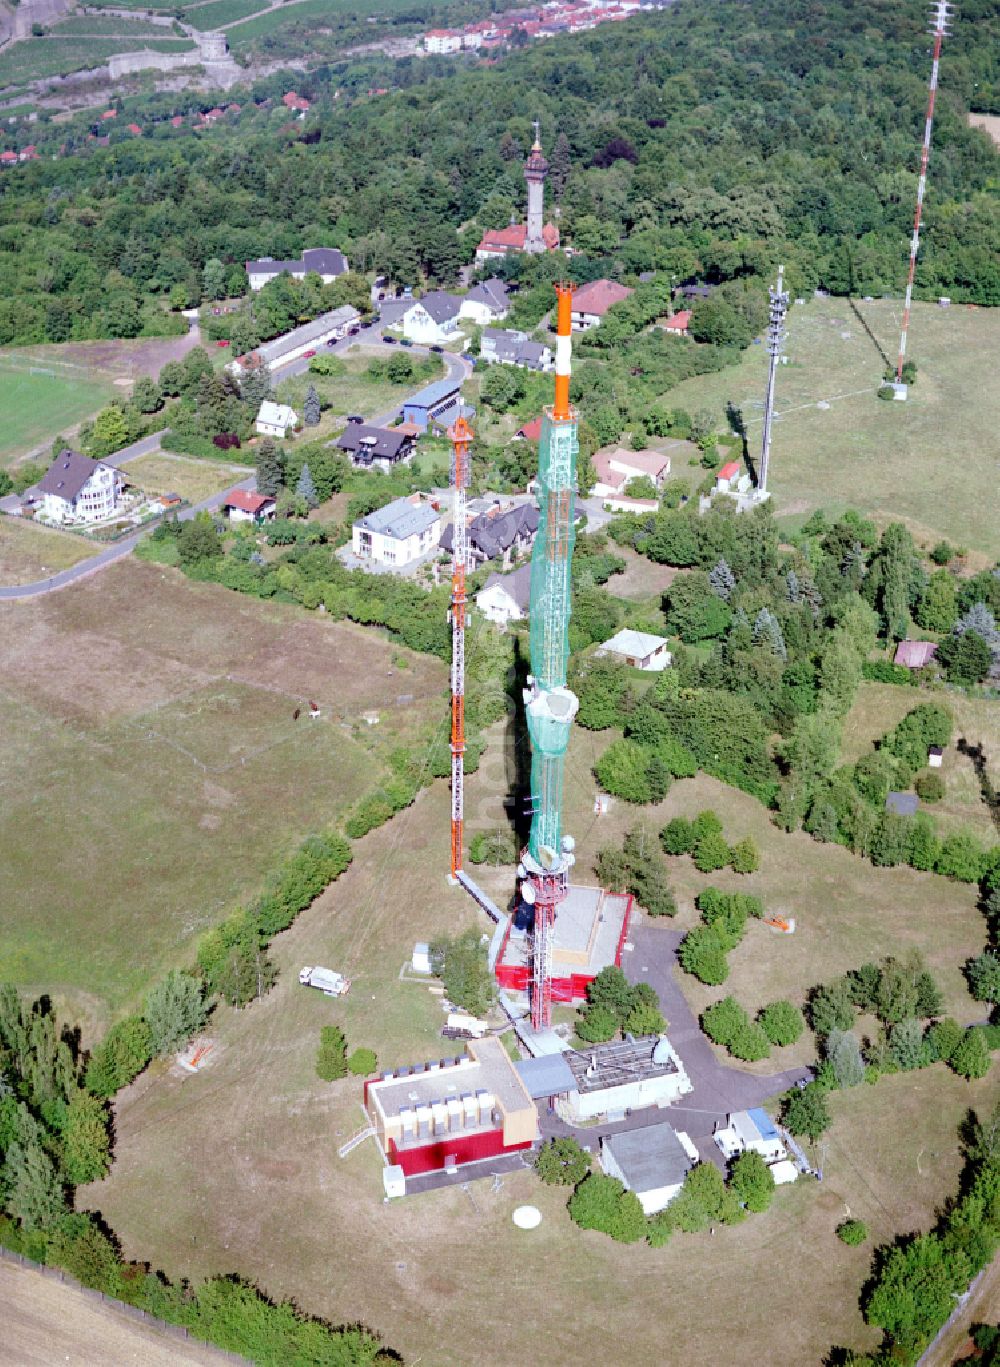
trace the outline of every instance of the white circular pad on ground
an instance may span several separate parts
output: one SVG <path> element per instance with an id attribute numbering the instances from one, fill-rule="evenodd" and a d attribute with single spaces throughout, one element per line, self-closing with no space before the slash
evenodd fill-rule
<path id="1" fill-rule="evenodd" d="M 526 1230 L 534 1229 L 541 1223 L 542 1217 L 541 1213 L 536 1207 L 529 1205 L 523 1205 L 514 1210 L 512 1220 L 516 1227 Z"/>

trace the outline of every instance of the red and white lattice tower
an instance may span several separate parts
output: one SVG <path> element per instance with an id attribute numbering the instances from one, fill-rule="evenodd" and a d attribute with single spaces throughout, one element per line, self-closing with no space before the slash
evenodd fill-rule
<path id="1" fill-rule="evenodd" d="M 932 7 L 933 59 L 921 157 L 917 197 L 912 238 L 901 335 L 896 374 L 896 384 L 902 384 L 902 374 L 905 357 L 915 270 L 919 244 L 920 230 L 937 90 L 941 47 L 955 7 L 947 0 L 935 0 Z"/>
<path id="2" fill-rule="evenodd" d="M 451 690 L 451 789 L 452 801 L 450 866 L 452 879 L 458 876 L 463 864 L 465 715 L 465 630 L 467 610 L 466 578 L 468 553 L 466 495 L 469 479 L 470 445 L 474 434 L 468 422 L 461 414 L 448 432 L 452 445 L 453 538 L 451 616 L 452 636 Z"/>

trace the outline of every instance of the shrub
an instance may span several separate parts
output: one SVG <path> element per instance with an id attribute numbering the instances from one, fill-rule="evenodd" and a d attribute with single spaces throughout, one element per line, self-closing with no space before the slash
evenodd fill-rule
<path id="1" fill-rule="evenodd" d="M 710 833 L 698 840 L 694 847 L 693 856 L 695 867 L 702 873 L 714 872 L 724 867 L 730 862 L 731 852 L 727 843 L 721 834 Z"/>
<path id="2" fill-rule="evenodd" d="M 920 775 L 916 780 L 915 787 L 918 796 L 924 801 L 933 803 L 943 799 L 946 792 L 946 787 L 943 777 L 934 770 Z"/>
<path id="3" fill-rule="evenodd" d="M 758 1019 L 761 1027 L 768 1040 L 776 1046 L 785 1046 L 793 1044 L 801 1037 L 805 1027 L 804 1017 L 798 1007 L 785 1000 L 779 1000 L 765 1006 L 759 1014 Z"/>
<path id="4" fill-rule="evenodd" d="M 689 853 L 693 845 L 694 839 L 692 823 L 683 817 L 678 817 L 671 820 L 660 833 L 660 838 L 664 851 L 670 855 L 680 855 Z"/>
<path id="5" fill-rule="evenodd" d="M 712 926 L 695 926 L 681 943 L 678 956 L 682 967 L 707 985 L 715 986 L 724 983 L 729 973 L 726 952 L 717 930 Z"/>
<path id="6" fill-rule="evenodd" d="M 535 1171 L 543 1182 L 550 1185 L 564 1185 L 576 1187 L 591 1171 L 591 1156 L 571 1136 L 553 1139 L 542 1145 L 535 1160 Z"/>
<path id="7" fill-rule="evenodd" d="M 836 1229 L 837 1237 L 848 1246 L 857 1246 L 863 1243 L 868 1239 L 869 1233 L 867 1226 L 862 1220 L 851 1218 L 840 1223 Z"/>
<path id="8" fill-rule="evenodd" d="M 378 1063 L 375 1051 L 366 1047 L 359 1047 L 352 1052 L 347 1060 L 347 1067 L 352 1075 L 365 1077 L 373 1075 L 377 1070 Z"/>
<path id="9" fill-rule="evenodd" d="M 748 875 L 758 870 L 760 861 L 759 854 L 755 843 L 750 837 L 746 837 L 733 846 L 730 852 L 730 864 L 734 872 L 738 874 Z"/>
<path id="10" fill-rule="evenodd" d="M 339 1027 L 327 1025 L 320 1028 L 320 1041 L 316 1059 L 316 1072 L 318 1077 L 325 1081 L 337 1080 L 346 1076 L 348 1069 L 346 1039 Z"/>
<path id="11" fill-rule="evenodd" d="M 765 1033 L 758 1023 L 749 1021 L 735 1035 L 729 1046 L 730 1052 L 738 1059 L 751 1062 L 763 1060 L 770 1055 L 770 1044 Z"/>
<path id="12" fill-rule="evenodd" d="M 471 862 L 477 865 L 486 864 L 497 866 L 514 863 L 517 856 L 517 846 L 514 834 L 509 830 L 499 829 L 490 833 L 480 832 L 470 842 L 469 855 Z"/>
<path id="13" fill-rule="evenodd" d="M 701 1018 L 701 1025 L 704 1032 L 716 1043 L 724 1047 L 729 1045 L 739 1032 L 749 1024 L 749 1019 L 745 1010 L 731 995 L 707 1007 Z"/>

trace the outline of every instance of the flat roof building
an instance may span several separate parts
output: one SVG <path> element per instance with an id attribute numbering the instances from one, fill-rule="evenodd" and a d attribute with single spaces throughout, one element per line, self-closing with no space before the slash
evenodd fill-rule
<path id="1" fill-rule="evenodd" d="M 631 895 L 611 893 L 596 887 L 571 886 L 565 899 L 559 903 L 552 938 L 553 1000 L 557 1002 L 579 1001 L 585 999 L 587 986 L 602 968 L 620 964 L 633 904 Z M 518 917 L 509 922 L 495 968 L 498 985 L 506 991 L 526 992 L 531 981 L 532 965 L 531 939 L 527 925 Z"/>
<path id="2" fill-rule="evenodd" d="M 664 1209 L 681 1190 L 687 1173 L 699 1160 L 696 1148 L 686 1134 L 677 1132 L 666 1122 L 621 1132 L 603 1138 L 600 1147 L 600 1164 L 606 1174 L 619 1179 L 639 1200 L 645 1215 L 650 1216 Z"/>

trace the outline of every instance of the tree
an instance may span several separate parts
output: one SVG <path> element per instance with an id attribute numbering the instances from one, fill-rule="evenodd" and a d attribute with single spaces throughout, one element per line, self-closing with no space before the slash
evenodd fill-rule
<path id="1" fill-rule="evenodd" d="M 273 497 L 281 491 L 284 483 L 283 463 L 273 441 L 269 438 L 264 438 L 258 448 L 256 468 L 256 482 L 258 492 Z"/>
<path id="2" fill-rule="evenodd" d="M 89 446 L 94 458 L 100 459 L 118 451 L 127 444 L 129 435 L 128 425 L 123 411 L 119 406 L 112 404 L 99 412 L 94 420 L 93 428 Z"/>
<path id="3" fill-rule="evenodd" d="M 723 868 L 730 862 L 731 854 L 730 848 L 722 835 L 715 833 L 708 833 L 696 842 L 693 852 L 694 865 L 701 873 L 709 873 Z"/>
<path id="4" fill-rule="evenodd" d="M 62 1189 L 53 1163 L 36 1138 L 25 1143 L 15 1140 L 7 1150 L 4 1168 L 5 1183 L 7 1187 L 6 1208 L 30 1231 L 50 1227 L 65 1211 L 66 1207 Z"/>
<path id="5" fill-rule="evenodd" d="M 359 1047 L 354 1050 L 347 1059 L 347 1067 L 352 1075 L 366 1077 L 373 1075 L 377 1070 L 377 1056 L 374 1050 L 366 1047 Z"/>
<path id="6" fill-rule="evenodd" d="M 977 632 L 970 630 L 960 635 L 952 635 L 941 644 L 936 657 L 944 666 L 947 678 L 951 682 L 963 685 L 975 685 L 985 678 L 992 665 L 992 652 L 990 646 Z"/>
<path id="7" fill-rule="evenodd" d="M 957 617 L 957 596 L 955 579 L 947 570 L 941 569 L 932 573 L 916 611 L 916 618 L 919 625 L 926 630 L 941 632 L 951 631 Z"/>
<path id="8" fill-rule="evenodd" d="M 296 487 L 296 495 L 303 500 L 310 509 L 318 506 L 318 500 L 314 483 L 307 463 L 302 467 Z"/>
<path id="9" fill-rule="evenodd" d="M 842 1222 L 837 1226 L 836 1233 L 838 1238 L 848 1246 L 857 1246 L 868 1240 L 869 1234 L 867 1225 L 861 1220 L 852 1218 Z"/>
<path id="10" fill-rule="evenodd" d="M 332 1025 L 327 1025 L 320 1028 L 320 1040 L 316 1060 L 316 1073 L 321 1080 L 330 1081 L 341 1079 L 347 1075 L 348 1070 L 346 1038 L 340 1028 Z"/>
<path id="11" fill-rule="evenodd" d="M 569 1202 L 569 1215 L 581 1228 L 597 1230 L 608 1235 L 617 1242 L 635 1243 L 646 1235 L 646 1219 L 639 1201 L 634 1193 L 626 1190 L 618 1179 L 599 1173 L 589 1173 L 578 1186 Z"/>
<path id="12" fill-rule="evenodd" d="M 485 1015 L 493 1004 L 496 995 L 495 982 L 488 966 L 486 947 L 477 931 L 471 929 L 452 940 L 444 938 L 431 942 L 430 955 L 433 970 L 442 980 L 449 1001 L 477 1017 Z"/>
<path id="13" fill-rule="evenodd" d="M 783 1101 L 782 1120 L 792 1135 L 805 1135 L 814 1142 L 829 1127 L 831 1120 L 823 1089 L 817 1082 L 812 1082 L 802 1089 L 796 1088 L 785 1094 Z"/>
<path id="14" fill-rule="evenodd" d="M 306 426 L 318 426 L 321 416 L 321 408 L 319 396 L 313 384 L 309 384 L 303 405 L 304 422 Z"/>
<path id="15" fill-rule="evenodd" d="M 755 843 L 751 837 L 746 837 L 734 845 L 730 852 L 730 864 L 734 872 L 741 874 L 751 874 L 759 868 L 759 854 Z"/>
<path id="16" fill-rule="evenodd" d="M 934 770 L 918 776 L 914 786 L 918 795 L 923 801 L 931 803 L 942 800 L 945 795 L 946 789 L 944 781 L 941 775 Z"/>
<path id="17" fill-rule="evenodd" d="M 995 951 L 985 951 L 967 962 L 965 970 L 971 994 L 976 1000 L 1000 1004 L 1000 957 Z"/>
<path id="18" fill-rule="evenodd" d="M 202 299 L 213 301 L 223 298 L 226 292 L 227 276 L 226 268 L 222 261 L 217 258 L 213 257 L 207 260 L 203 269 L 202 278 Z"/>
<path id="19" fill-rule="evenodd" d="M 591 1157 L 572 1137 L 560 1137 L 551 1140 L 541 1146 L 535 1161 L 535 1170 L 541 1180 L 548 1185 L 564 1185 L 576 1187 L 591 1171 Z"/>
<path id="20" fill-rule="evenodd" d="M 770 1044 L 766 1035 L 759 1024 L 748 1020 L 736 1034 L 730 1043 L 729 1048 L 734 1057 L 751 1062 L 763 1060 L 770 1055 Z"/>
<path id="21" fill-rule="evenodd" d="M 272 378 L 269 366 L 259 353 L 255 352 L 244 358 L 239 385 L 241 399 L 248 407 L 255 416 L 262 402 L 272 397 L 273 391 Z"/>
<path id="22" fill-rule="evenodd" d="M 927 1041 L 929 1052 L 935 1059 L 948 1063 L 964 1036 L 964 1029 L 952 1018 L 944 1018 L 930 1025 L 927 1034 Z"/>
<path id="23" fill-rule="evenodd" d="M 98 1097 L 111 1097 L 143 1070 L 152 1056 L 152 1045 L 148 1023 L 141 1017 L 129 1016 L 115 1024 L 93 1052 L 86 1070 L 85 1080 L 88 1090 Z"/>
<path id="24" fill-rule="evenodd" d="M 739 1222 L 744 1216 L 739 1200 L 734 1192 L 727 1189 L 721 1173 L 712 1163 L 701 1162 L 688 1171 L 681 1191 L 674 1199 L 670 1207 L 673 1223 L 684 1232 L 699 1232 L 716 1223 L 733 1224 Z"/>
<path id="25" fill-rule="evenodd" d="M 989 1070 L 991 1061 L 990 1051 L 984 1030 L 980 1027 L 969 1027 L 949 1059 L 949 1065 L 957 1074 L 969 1080 L 983 1078 Z"/>
<path id="26" fill-rule="evenodd" d="M 145 1016 L 149 1028 L 151 1048 L 155 1057 L 175 1051 L 203 1026 L 207 1015 L 203 985 L 187 973 L 173 970 L 153 988 L 146 1001 Z"/>
<path id="27" fill-rule="evenodd" d="M 178 557 L 182 566 L 187 567 L 223 556 L 222 541 L 210 516 L 206 513 L 200 513 L 194 518 L 184 522 L 177 538 Z"/>
<path id="28" fill-rule="evenodd" d="M 728 1047 L 740 1031 L 750 1022 L 745 1010 L 732 996 L 728 996 L 706 1008 L 701 1017 L 701 1025 L 704 1032 L 717 1044 Z"/>
<path id="29" fill-rule="evenodd" d="M 782 631 L 778 620 L 767 607 L 760 609 L 755 619 L 752 632 L 753 643 L 768 648 L 774 654 L 782 659 L 787 658 L 787 651 Z"/>
<path id="30" fill-rule="evenodd" d="M 761 1155 L 754 1151 L 748 1151 L 739 1155 L 732 1164 L 730 1175 L 730 1188 L 749 1212 L 761 1213 L 767 1210 L 771 1203 L 775 1187 L 774 1177 Z"/>
<path id="31" fill-rule="evenodd" d="M 617 1014 L 606 1006 L 596 1005 L 589 1005 L 581 1009 L 576 1028 L 579 1038 L 588 1043 L 603 1043 L 611 1040 L 618 1034 L 619 1020 Z"/>
<path id="32" fill-rule="evenodd" d="M 917 1236 L 889 1250 L 863 1296 L 862 1308 L 866 1322 L 884 1329 L 907 1360 L 915 1360 L 921 1348 L 932 1339 L 954 1308 L 953 1294 L 964 1290 L 969 1279 L 968 1258 L 946 1245 L 935 1233 Z"/>
<path id="33" fill-rule="evenodd" d="M 663 1033 L 666 1028 L 666 1022 L 662 1014 L 656 1006 L 644 1001 L 637 1001 L 626 1017 L 623 1023 L 623 1031 L 636 1037 L 649 1036 Z"/>
<path id="34" fill-rule="evenodd" d="M 80 1089 L 70 1100 L 63 1130 L 63 1171 L 68 1182 L 75 1186 L 98 1180 L 105 1176 L 110 1166 L 110 1142 L 108 1130 L 108 1116 L 106 1106 L 96 1097 Z"/>
<path id="35" fill-rule="evenodd" d="M 708 579 L 712 591 L 718 597 L 728 602 L 736 585 L 736 578 L 726 560 L 721 558 L 709 574 Z"/>
<path id="36" fill-rule="evenodd" d="M 159 385 L 147 376 L 139 376 L 134 383 L 131 396 L 131 402 L 138 411 L 145 414 L 151 414 L 163 407 L 163 399 Z"/>
<path id="37" fill-rule="evenodd" d="M 692 823 L 683 817 L 678 817 L 671 820 L 660 833 L 661 844 L 668 855 L 682 855 L 690 852 L 694 840 Z"/>
<path id="38" fill-rule="evenodd" d="M 678 955 L 682 968 L 708 985 L 721 985 L 730 973 L 725 951 L 715 928 L 708 926 L 695 926 L 685 937 L 680 946 Z"/>
<path id="39" fill-rule="evenodd" d="M 779 1000 L 765 1006 L 758 1015 L 759 1023 L 769 1041 L 776 1046 L 785 1046 L 795 1043 L 801 1036 L 806 1026 L 801 1011 L 789 1001 Z"/>
<path id="40" fill-rule="evenodd" d="M 919 1067 L 925 1060 L 923 1045 L 923 1030 L 919 1021 L 914 1018 L 908 1018 L 899 1022 L 893 1027 L 890 1037 L 890 1056 L 901 1071 L 909 1071 Z"/>

